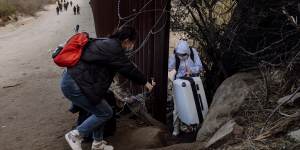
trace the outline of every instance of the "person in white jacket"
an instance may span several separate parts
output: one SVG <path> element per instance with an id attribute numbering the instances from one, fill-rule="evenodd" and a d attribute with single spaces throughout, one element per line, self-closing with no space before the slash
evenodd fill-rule
<path id="1" fill-rule="evenodd" d="M 195 48 L 191 48 L 187 42 L 188 41 L 183 40 L 179 40 L 179 41 L 175 49 L 173 54 L 169 57 L 168 71 L 169 71 L 169 77 L 171 81 L 181 77 L 190 76 L 199 76 L 200 72 L 204 69 L 203 68 L 198 52 Z M 178 114 L 175 103 L 174 102 L 173 121 L 173 126 L 174 130 L 173 131 L 173 135 L 176 136 L 179 134 L 180 122 L 179 117 L 178 119 Z M 170 75 L 170 74 L 172 74 L 174 75 Z"/>
<path id="2" fill-rule="evenodd" d="M 188 41 L 183 40 L 179 40 L 179 41 L 175 49 L 173 54 L 169 57 L 168 71 L 174 71 L 174 69 L 177 73 L 175 78 L 178 78 L 186 76 L 194 75 L 198 75 L 203 69 L 203 67 L 198 53 L 196 49 L 195 48 L 191 48 L 187 42 Z"/>

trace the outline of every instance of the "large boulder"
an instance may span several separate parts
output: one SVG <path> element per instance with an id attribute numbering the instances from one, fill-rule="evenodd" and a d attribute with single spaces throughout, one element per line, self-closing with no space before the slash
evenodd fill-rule
<path id="1" fill-rule="evenodd" d="M 213 147 L 223 142 L 229 137 L 236 134 L 242 134 L 243 130 L 237 123 L 235 123 L 233 114 L 235 114 L 240 108 L 243 103 L 244 103 L 250 92 L 257 83 L 256 81 L 260 78 L 259 73 L 255 72 L 248 73 L 239 73 L 232 76 L 227 79 L 220 85 L 215 94 L 207 116 L 206 117 L 201 128 L 200 129 L 197 136 L 197 141 L 193 143 L 178 144 L 166 147 L 154 149 L 157 150 L 193 150 L 208 149 L 208 147 L 213 146 Z"/>
<path id="2" fill-rule="evenodd" d="M 198 133 L 197 138 L 197 142 L 203 142 L 207 143 L 214 134 L 220 128 L 226 123 L 233 119 L 232 114 L 236 113 L 247 97 L 252 87 L 255 83 L 255 80 L 259 79 L 259 74 L 255 72 L 251 73 L 239 73 L 232 76 L 227 79 L 220 85 L 215 94 L 207 116 L 206 117 L 201 128 Z"/>
<path id="3" fill-rule="evenodd" d="M 293 140 L 297 142 L 300 142 L 300 128 L 299 130 L 293 131 L 288 134 L 289 137 Z"/>
<path id="4" fill-rule="evenodd" d="M 241 135 L 243 132 L 243 128 L 236 124 L 237 123 L 233 120 L 231 120 L 225 124 L 220 128 L 217 131 L 207 143 L 205 146 L 205 148 L 208 148 L 213 146 L 216 147 L 225 143 L 232 137 L 236 136 L 237 135 Z"/>

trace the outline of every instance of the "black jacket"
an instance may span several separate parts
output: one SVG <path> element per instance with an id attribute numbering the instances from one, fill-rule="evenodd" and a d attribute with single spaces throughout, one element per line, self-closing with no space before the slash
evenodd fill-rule
<path id="1" fill-rule="evenodd" d="M 67 68 L 68 72 L 78 85 L 82 91 L 93 104 L 97 104 L 102 100 L 104 96 L 111 84 L 116 73 L 119 73 L 124 76 L 140 85 L 144 85 L 147 81 L 143 74 L 138 69 L 128 58 L 125 53 L 121 46 L 121 42 L 116 39 L 107 39 L 103 40 L 96 40 L 89 43 L 86 47 L 81 57 L 81 59 L 77 65 L 71 68 Z"/>

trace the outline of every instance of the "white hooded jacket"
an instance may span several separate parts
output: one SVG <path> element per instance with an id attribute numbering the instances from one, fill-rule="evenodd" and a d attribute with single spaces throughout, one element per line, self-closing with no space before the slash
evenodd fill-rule
<path id="1" fill-rule="evenodd" d="M 188 41 L 180 40 L 178 43 L 176 49 L 175 47 L 175 52 L 181 54 L 188 54 L 188 59 L 184 60 L 180 60 L 180 64 L 178 69 L 176 78 L 178 78 L 182 77 L 186 75 L 187 70 L 191 70 L 192 74 L 197 74 L 204 69 L 203 68 L 198 52 L 197 53 L 196 49 L 192 48 L 194 56 L 194 61 L 192 60 L 190 56 L 191 54 L 190 48 L 187 42 Z M 169 58 L 168 66 L 168 70 L 171 71 L 176 68 L 176 61 L 175 54 L 172 54 Z"/>

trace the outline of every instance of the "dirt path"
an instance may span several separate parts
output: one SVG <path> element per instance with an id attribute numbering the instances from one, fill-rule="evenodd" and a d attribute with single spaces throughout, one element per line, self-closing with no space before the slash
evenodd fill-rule
<path id="1" fill-rule="evenodd" d="M 74 33 L 73 29 L 77 23 L 80 25 L 81 29 L 90 33 L 94 33 L 94 26 L 91 11 L 87 0 L 76 0 L 82 8 L 80 16 L 74 16 L 70 8 L 68 12 L 64 12 L 57 17 L 54 4 L 46 8 L 49 10 L 38 13 L 38 17 L 34 19 L 30 18 L 24 19 L 20 22 L 0 28 L 0 150 L 58 150 L 69 149 L 65 141 L 63 136 L 70 128 L 74 122 L 74 116 L 67 111 L 69 105 L 68 101 L 63 98 L 59 88 L 59 79 L 61 70 L 53 64 L 50 56 L 49 49 L 64 41 L 66 37 Z"/>

